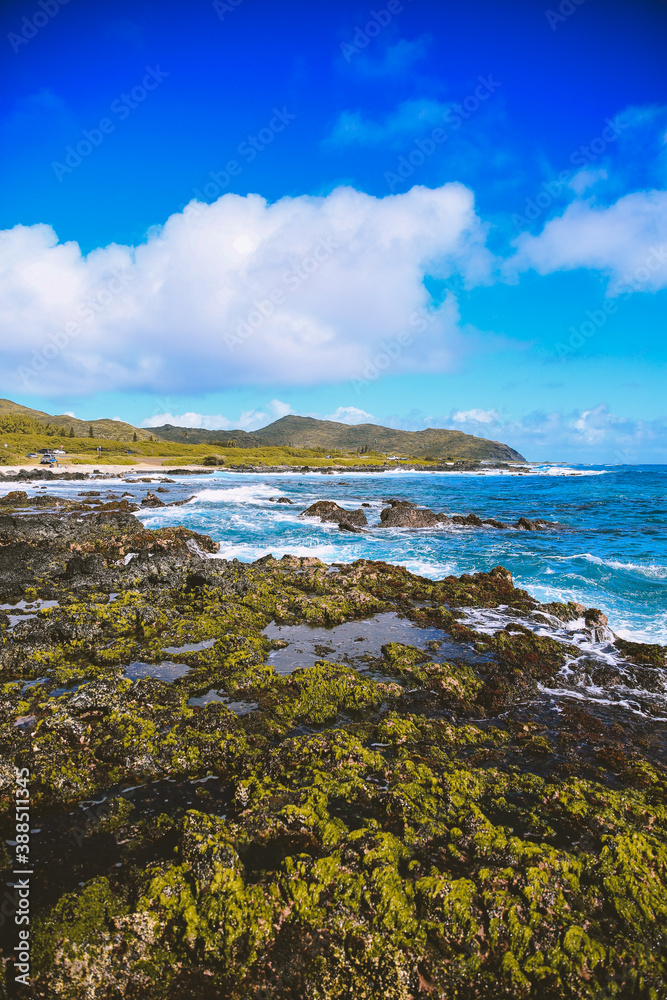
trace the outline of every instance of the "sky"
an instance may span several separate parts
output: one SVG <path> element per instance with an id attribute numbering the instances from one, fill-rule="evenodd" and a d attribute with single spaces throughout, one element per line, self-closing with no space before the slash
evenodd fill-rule
<path id="1" fill-rule="evenodd" d="M 211 428 L 258 428 L 288 413 L 405 428 L 450 427 L 509 443 L 531 460 L 612 463 L 667 462 L 666 344 L 667 282 L 667 4 L 664 0 L 584 0 L 489 2 L 302 0 L 136 0 L 97 5 L 83 0 L 20 0 L 0 7 L 0 322 L 0 395 L 39 409 L 90 419 L 115 416 L 149 428 L 166 422 Z"/>

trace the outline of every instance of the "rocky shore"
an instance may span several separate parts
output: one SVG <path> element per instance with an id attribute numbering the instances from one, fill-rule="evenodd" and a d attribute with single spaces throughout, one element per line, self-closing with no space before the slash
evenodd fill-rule
<path id="1" fill-rule="evenodd" d="M 250 565 L 216 558 L 217 543 L 183 527 L 147 530 L 120 499 L 107 506 L 98 496 L 27 498 L 18 491 L 0 507 L 0 765 L 3 841 L 12 839 L 14 765 L 29 768 L 33 834 L 32 998 L 79 1000 L 264 1000 L 410 1000 L 422 997 L 661 1000 L 667 979 L 667 795 L 664 729 L 647 715 L 546 694 L 579 668 L 611 688 L 621 676 L 649 693 L 664 685 L 665 649 L 617 640 L 601 612 L 573 604 L 541 604 L 515 585 L 505 568 L 432 582 L 386 563 L 366 561 L 329 566 L 316 559 L 268 556 Z M 10 918 L 0 928 L 4 974 L 9 982 L 15 926 Z M 593 642 L 605 642 L 619 666 L 589 653 Z"/>
<path id="2" fill-rule="evenodd" d="M 477 528 L 490 527 L 501 529 L 513 528 L 517 530 L 540 531 L 556 525 L 544 519 L 529 519 L 522 515 L 514 524 L 488 518 L 483 520 L 475 514 L 449 516 L 426 508 L 420 508 L 413 502 L 404 500 L 388 499 L 386 507 L 381 510 L 379 528 L 410 528 L 415 529 L 437 527 L 452 525 Z M 355 510 L 344 508 L 333 501 L 322 500 L 316 502 L 302 512 L 301 516 L 317 518 L 323 523 L 335 523 L 344 531 L 360 532 L 368 526 L 368 520 L 363 508 L 366 504 Z M 276 502 L 292 502 L 284 498 L 277 498 Z"/>
<path id="3" fill-rule="evenodd" d="M 111 477 L 133 477 L 143 475 L 210 475 L 214 469 L 209 467 L 186 466 L 181 468 L 174 468 L 162 465 L 151 468 L 144 464 L 132 466 L 116 466 L 86 467 L 82 470 L 54 471 L 47 467 L 33 466 L 0 473 L 0 483 L 29 482 L 33 480 L 81 480 Z M 344 473 L 373 473 L 395 471 L 398 463 L 351 465 L 336 464 L 328 466 L 257 465 L 242 463 L 222 463 L 217 471 L 263 474 L 280 473 L 318 473 L 324 475 L 334 475 Z M 530 467 L 520 462 L 491 462 L 460 461 L 426 464 L 401 462 L 399 468 L 404 472 L 426 471 L 435 472 L 486 472 L 496 470 L 512 471 L 523 474 L 530 474 Z"/>

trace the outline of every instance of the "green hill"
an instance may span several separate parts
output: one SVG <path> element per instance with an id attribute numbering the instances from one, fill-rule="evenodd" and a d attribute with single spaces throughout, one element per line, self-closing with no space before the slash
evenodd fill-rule
<path id="1" fill-rule="evenodd" d="M 21 405 L 7 399 L 0 399 L 0 424 L 5 431 L 11 432 L 11 426 L 7 421 L 12 417 L 28 422 L 34 421 L 36 425 L 64 430 L 67 435 L 72 428 L 76 438 L 89 437 L 89 430 L 92 425 L 94 438 L 104 440 L 131 441 L 136 431 L 137 440 L 149 440 L 157 435 L 151 430 L 140 429 L 124 422 L 110 419 L 82 420 L 66 415 L 53 415 Z M 31 425 L 27 422 L 26 428 Z"/>
<path id="2" fill-rule="evenodd" d="M 342 423 L 292 415 L 288 415 L 257 431 L 249 432 L 240 430 L 212 431 L 164 425 L 152 429 L 154 434 L 163 440 L 194 444 L 208 442 L 227 446 L 234 440 L 238 448 L 255 448 L 263 446 L 287 446 L 297 448 L 352 451 L 364 450 L 388 453 L 414 458 L 432 457 L 438 459 L 458 458 L 474 460 L 523 461 L 523 457 L 508 445 L 449 429 L 429 428 L 422 431 L 403 431 L 372 424 L 347 425 Z"/>
<path id="3" fill-rule="evenodd" d="M 70 435 L 78 439 L 92 437 L 96 440 L 124 442 L 167 442 L 189 446 L 208 444 L 222 448 L 254 449 L 272 447 L 284 447 L 320 451 L 323 455 L 340 450 L 347 453 L 381 453 L 410 458 L 417 458 L 507 461 L 523 461 L 523 456 L 506 444 L 477 437 L 456 430 L 431 428 L 421 431 L 401 431 L 373 424 L 349 425 L 342 423 L 292 415 L 285 416 L 265 427 L 251 433 L 243 430 L 215 431 L 166 425 L 147 429 L 135 427 L 122 421 L 103 419 L 87 421 L 64 415 L 53 415 L 18 404 L 6 399 L 0 399 L 0 429 L 5 433 L 57 433 L 62 437 Z"/>

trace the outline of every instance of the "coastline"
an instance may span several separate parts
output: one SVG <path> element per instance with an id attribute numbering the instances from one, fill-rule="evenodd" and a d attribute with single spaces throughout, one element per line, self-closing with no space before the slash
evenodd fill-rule
<path id="1" fill-rule="evenodd" d="M 175 475 L 208 475 L 214 472 L 265 474 L 288 473 L 316 473 L 324 475 L 333 475 L 347 473 L 360 473 L 373 474 L 398 471 L 407 472 L 485 472 L 500 470 L 517 474 L 526 474 L 530 472 L 530 463 L 511 462 L 507 463 L 485 463 L 467 462 L 432 464 L 427 466 L 414 463 L 394 463 L 374 466 L 364 465 L 295 466 L 291 465 L 266 466 L 238 463 L 213 467 L 204 467 L 200 465 L 184 465 L 176 467 L 143 463 L 132 465 L 101 465 L 92 463 L 88 465 L 63 464 L 54 471 L 52 467 L 26 464 L 0 467 L 0 481 L 20 481 L 29 478 L 37 478 L 38 473 L 46 479 L 87 478 L 136 476 L 137 474 L 154 476 Z"/>

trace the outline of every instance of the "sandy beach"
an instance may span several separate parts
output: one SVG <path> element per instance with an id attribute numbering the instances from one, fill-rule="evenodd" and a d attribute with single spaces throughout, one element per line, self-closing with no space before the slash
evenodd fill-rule
<path id="1" fill-rule="evenodd" d="M 150 461 L 140 460 L 131 465 L 111 464 L 85 464 L 63 463 L 57 465 L 41 465 L 37 463 L 27 463 L 0 467 L 0 476 L 14 475 L 21 472 L 31 472 L 35 470 L 58 473 L 82 473 L 88 475 L 96 474 L 121 475 L 138 473 L 145 474 L 167 474 L 176 468 L 190 472 L 199 473 L 211 471 L 199 465 L 180 465 L 176 467 L 164 466 L 151 459 Z"/>

